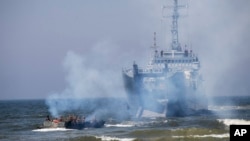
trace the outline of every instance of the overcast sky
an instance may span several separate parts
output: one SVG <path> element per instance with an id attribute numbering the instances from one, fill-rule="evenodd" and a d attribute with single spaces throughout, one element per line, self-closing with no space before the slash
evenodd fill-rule
<path id="1" fill-rule="evenodd" d="M 166 49 L 171 36 L 165 34 L 170 34 L 170 26 L 166 22 L 161 20 L 162 12 L 162 5 L 171 1 L 167 0 L 59 0 L 0 0 L 0 99 L 29 99 L 46 98 L 53 93 L 60 93 L 73 86 L 72 72 L 82 73 L 86 75 L 78 76 L 84 81 L 81 91 L 87 90 L 90 92 L 83 94 L 86 96 L 93 92 L 97 96 L 125 96 L 122 78 L 122 68 L 131 66 L 134 60 L 141 66 L 145 66 L 148 60 L 150 47 L 152 44 L 153 32 L 157 31 L 157 42 L 161 48 Z M 181 10 L 185 14 L 189 15 L 180 20 L 180 41 L 182 45 L 187 44 L 193 48 L 194 52 L 198 53 L 202 67 L 201 72 L 203 75 L 207 95 L 250 95 L 250 67 L 249 63 L 250 59 L 250 20 L 249 16 L 250 12 L 250 0 L 189 0 L 189 11 Z M 76 72 L 73 68 L 79 68 Z M 96 77 L 88 77 L 93 75 Z"/>

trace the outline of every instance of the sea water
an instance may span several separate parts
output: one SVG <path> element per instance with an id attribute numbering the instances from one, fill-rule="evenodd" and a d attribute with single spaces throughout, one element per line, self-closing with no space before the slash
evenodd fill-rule
<path id="1" fill-rule="evenodd" d="M 34 140 L 43 141 L 55 141 L 59 140 L 66 141 L 71 141 L 107 140 L 105 141 L 114 140 L 130 141 L 135 140 L 167 140 L 171 141 L 184 140 L 192 141 L 192 140 L 229 141 L 229 125 L 234 124 L 250 124 L 250 97 L 214 97 L 209 103 L 209 109 L 214 114 L 203 114 L 198 116 L 159 118 L 143 118 L 137 119 L 131 118 L 121 119 L 117 119 L 109 113 L 110 118 L 105 117 L 106 122 L 104 127 L 96 129 L 90 128 L 89 129 L 77 130 L 61 128 L 48 128 L 38 129 L 39 125 L 40 127 L 48 114 L 49 116 L 49 108 L 46 104 L 45 100 L 12 100 L 0 101 L 0 140 L 6 141 L 21 140 L 30 141 Z M 118 107 L 123 105 L 126 103 L 126 99 L 117 99 L 121 105 L 117 105 Z M 88 115 L 85 111 L 88 111 L 90 115 L 92 112 L 88 110 L 80 109 L 78 112 Z M 111 101 L 107 98 L 101 100 L 103 103 Z M 99 99 L 95 99 L 91 102 L 100 101 Z"/>

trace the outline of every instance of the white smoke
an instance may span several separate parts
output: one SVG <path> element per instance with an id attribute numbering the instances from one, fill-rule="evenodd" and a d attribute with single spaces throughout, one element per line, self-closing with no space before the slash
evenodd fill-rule
<path id="1" fill-rule="evenodd" d="M 189 2 L 189 16 L 182 21 L 188 20 L 188 24 L 180 24 L 180 39 L 183 46 L 186 43 L 184 39 L 188 35 L 190 40 L 187 44 L 191 41 L 194 52 L 199 54 L 199 58 L 201 61 L 202 73 L 205 80 L 204 84 L 208 95 L 247 95 L 249 92 L 248 84 L 250 79 L 248 74 L 249 70 L 247 63 L 249 59 L 248 46 L 249 48 L 249 29 L 250 21 L 248 17 L 249 9 L 249 1 L 245 0 L 239 1 L 228 0 L 230 1 L 205 0 L 201 1 L 193 0 Z M 67 54 L 63 65 L 66 73 L 66 77 L 67 87 L 61 92 L 57 92 L 50 95 L 47 99 L 47 103 L 51 112 L 55 115 L 64 110 L 72 108 L 77 108 L 83 105 L 73 103 L 67 99 L 74 98 L 95 97 L 118 96 L 125 96 L 124 92 L 123 83 L 121 76 L 121 68 L 134 61 L 143 62 L 138 59 L 147 60 L 145 53 L 146 47 L 150 46 L 151 41 L 147 41 L 152 33 L 153 28 L 159 28 L 161 25 L 151 24 L 159 27 L 144 28 L 143 33 L 150 34 L 147 37 L 134 35 L 134 31 L 130 30 L 132 34 L 120 35 L 119 32 L 114 32 L 113 39 L 118 36 L 122 45 L 118 46 L 108 40 L 102 41 L 91 47 L 84 49 L 86 52 L 77 53 L 70 51 Z M 181 29 L 189 28 L 188 33 L 182 36 L 183 33 Z M 162 12 L 156 10 L 156 12 L 152 12 L 154 16 L 159 16 Z M 160 42 L 165 42 L 166 38 L 171 39 L 168 35 Z M 135 41 L 144 39 L 140 45 Z M 170 36 L 170 26 L 167 30 Z M 166 49 L 166 45 L 160 47 Z M 143 66 L 141 62 L 138 66 Z M 120 60 L 127 60 L 123 62 Z M 63 98 L 66 100 L 61 100 Z"/>
<path id="2" fill-rule="evenodd" d="M 104 41 L 97 44 L 87 53 L 85 53 L 85 56 L 76 53 L 72 51 L 68 51 L 65 58 L 63 62 L 63 67 L 66 74 L 66 88 L 61 92 L 56 92 L 51 94 L 46 100 L 46 104 L 48 105 L 50 113 L 54 116 L 59 116 L 62 112 L 74 110 L 81 108 L 88 107 L 95 105 L 95 103 L 82 103 L 81 99 L 90 98 L 121 97 L 125 97 L 121 72 L 123 69 L 113 63 L 120 60 L 111 59 L 106 55 L 115 53 L 104 49 L 104 48 L 109 46 L 110 51 L 115 51 L 115 49 L 110 49 L 111 48 L 116 46 L 109 44 L 109 42 Z"/>

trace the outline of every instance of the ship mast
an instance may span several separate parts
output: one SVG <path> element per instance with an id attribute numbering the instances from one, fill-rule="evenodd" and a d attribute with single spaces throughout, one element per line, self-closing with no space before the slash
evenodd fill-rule
<path id="1" fill-rule="evenodd" d="M 173 12 L 172 19 L 172 27 L 171 31 L 172 35 L 172 41 L 171 46 L 173 51 L 174 50 L 181 51 L 181 49 L 178 37 L 178 20 L 179 16 L 178 9 L 178 0 L 174 0 Z"/>
<path id="2" fill-rule="evenodd" d="M 153 45 L 151 47 L 153 50 L 152 54 L 153 52 L 152 57 L 153 58 L 155 59 L 158 55 L 158 50 L 157 49 L 158 47 L 156 43 L 156 32 L 154 32 Z"/>
<path id="3" fill-rule="evenodd" d="M 163 11 L 165 8 L 169 8 L 173 9 L 173 11 L 171 15 L 167 16 L 163 16 L 163 18 L 170 17 L 172 17 L 172 22 L 171 29 L 172 37 L 171 48 L 170 48 L 171 50 L 182 51 L 182 50 L 181 46 L 179 42 L 178 29 L 178 20 L 180 16 L 178 10 L 181 8 L 187 8 L 187 5 L 178 5 L 178 0 L 173 0 L 174 3 L 173 6 L 163 6 Z"/>

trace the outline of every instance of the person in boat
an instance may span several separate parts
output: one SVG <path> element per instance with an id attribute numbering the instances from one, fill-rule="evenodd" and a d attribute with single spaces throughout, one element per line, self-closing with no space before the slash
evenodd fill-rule
<path id="1" fill-rule="evenodd" d="M 84 128 L 100 128 L 104 126 L 105 122 L 106 121 L 100 120 L 100 121 L 96 119 L 95 115 L 92 119 L 93 120 L 87 121 L 86 121 L 84 116 L 80 117 L 81 116 L 70 116 L 68 120 L 64 122 L 66 123 L 64 124 L 65 128 L 73 129 L 77 129 L 80 130 Z"/>
<path id="2" fill-rule="evenodd" d="M 47 115 L 45 121 L 51 121 L 50 117 L 51 116 Z"/>
<path id="3" fill-rule="evenodd" d="M 72 128 L 73 122 L 73 116 L 71 115 L 69 115 L 67 121 L 66 121 L 64 126 L 67 128 Z"/>
<path id="4" fill-rule="evenodd" d="M 59 122 L 58 118 L 56 118 L 52 121 L 55 123 L 59 123 L 60 121 Z"/>
<path id="5" fill-rule="evenodd" d="M 81 121 L 83 123 L 85 123 L 85 116 L 82 116 Z"/>
<path id="6" fill-rule="evenodd" d="M 61 117 L 60 115 L 59 122 L 64 122 L 64 119 L 62 115 Z"/>

